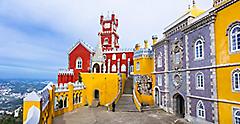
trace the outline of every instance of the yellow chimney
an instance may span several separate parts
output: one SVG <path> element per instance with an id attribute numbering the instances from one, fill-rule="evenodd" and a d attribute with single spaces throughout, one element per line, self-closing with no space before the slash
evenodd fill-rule
<path id="1" fill-rule="evenodd" d="M 146 40 L 144 40 L 144 48 L 148 48 L 148 41 Z"/>
<path id="2" fill-rule="evenodd" d="M 153 35 L 152 38 L 153 45 L 155 45 L 156 44 L 158 39 L 157 35 Z"/>
<path id="3" fill-rule="evenodd" d="M 135 47 L 136 52 L 137 51 L 140 50 L 140 44 L 136 44 Z"/>

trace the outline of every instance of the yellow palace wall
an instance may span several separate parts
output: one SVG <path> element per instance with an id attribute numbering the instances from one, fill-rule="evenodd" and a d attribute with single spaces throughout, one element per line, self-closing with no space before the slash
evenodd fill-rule
<path id="1" fill-rule="evenodd" d="M 151 73 L 151 71 L 152 73 L 154 68 L 153 63 L 154 65 L 153 61 L 153 58 L 145 57 L 147 58 L 140 57 L 142 58 L 134 59 L 134 74 L 144 75 L 148 74 L 149 76 Z M 140 64 L 140 70 L 136 70 L 136 63 L 139 62 Z"/>
<path id="2" fill-rule="evenodd" d="M 114 99 L 118 94 L 119 88 L 119 82 L 120 78 L 119 78 L 118 74 L 113 74 L 95 73 L 96 74 L 90 73 L 81 73 L 82 79 L 86 87 L 85 91 L 86 99 L 88 104 L 91 105 L 93 100 L 94 100 L 94 92 L 95 90 L 99 90 L 99 95 L 100 105 L 105 105 L 113 101 Z M 124 78 L 124 81 L 122 82 L 125 82 L 126 78 Z M 125 76 L 123 73 L 123 77 L 126 77 Z"/>
<path id="3" fill-rule="evenodd" d="M 216 61 L 217 65 L 221 65 L 225 64 L 226 65 L 232 63 L 239 63 L 240 61 L 240 53 L 230 53 L 229 41 L 228 38 L 227 34 L 227 30 L 230 25 L 236 21 L 240 21 L 240 3 L 239 1 L 232 5 L 231 5 L 224 9 L 219 11 L 217 14 L 215 24 L 215 28 L 216 48 Z M 219 122 L 220 124 L 231 123 L 233 122 L 233 108 L 235 107 L 240 108 L 240 105 L 235 104 L 227 102 L 223 102 L 223 100 L 233 102 L 240 102 L 240 93 L 232 90 L 232 71 L 236 69 L 236 68 L 240 68 L 240 66 L 229 66 L 225 67 L 217 68 L 216 75 L 217 73 L 217 83 L 218 99 L 220 100 L 218 105 L 219 109 Z"/>
<path id="4" fill-rule="evenodd" d="M 154 68 L 154 63 L 153 58 L 147 57 L 140 57 L 142 58 L 134 59 L 134 75 L 148 75 L 152 77 L 152 83 L 153 82 L 155 81 L 153 76 L 151 73 L 153 72 Z M 137 90 L 138 88 L 137 89 L 137 85 L 134 81 L 135 86 L 135 90 L 136 96 L 140 103 L 148 104 L 150 105 L 154 105 L 154 102 L 153 95 L 149 96 L 150 95 L 140 94 L 139 94 Z M 136 70 L 136 63 L 139 62 L 140 64 L 140 69 L 138 70 Z M 154 87 L 154 85 L 151 86 Z"/>

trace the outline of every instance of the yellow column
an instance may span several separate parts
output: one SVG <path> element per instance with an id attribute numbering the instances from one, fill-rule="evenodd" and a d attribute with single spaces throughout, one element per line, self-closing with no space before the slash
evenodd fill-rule
<path id="1" fill-rule="evenodd" d="M 55 85 L 52 85 L 50 89 L 49 90 L 49 111 L 48 124 L 52 124 L 53 123 L 54 113 L 54 109 L 55 95 L 54 90 L 55 92 Z"/>
<path id="2" fill-rule="evenodd" d="M 34 107 L 38 109 L 40 113 L 35 113 L 38 114 L 39 114 L 40 118 L 39 119 L 39 123 L 41 123 L 41 108 L 42 110 L 41 105 L 41 100 L 40 98 L 34 90 L 33 92 L 32 92 L 25 97 L 27 98 L 24 98 L 23 103 L 23 124 L 28 118 L 28 113 L 31 108 Z"/>
<path id="3" fill-rule="evenodd" d="M 73 111 L 74 107 L 73 101 L 73 97 L 74 87 L 72 83 L 68 83 L 68 91 L 69 89 L 68 96 L 68 111 Z"/>

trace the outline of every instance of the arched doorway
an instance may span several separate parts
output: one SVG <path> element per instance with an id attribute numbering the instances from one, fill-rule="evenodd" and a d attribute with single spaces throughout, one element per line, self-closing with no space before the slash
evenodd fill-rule
<path id="1" fill-rule="evenodd" d="M 159 90 L 156 86 L 155 91 L 155 104 L 158 108 L 160 106 L 159 99 L 159 94 L 160 96 L 159 91 Z"/>
<path id="2" fill-rule="evenodd" d="M 183 96 L 178 93 L 173 96 L 174 104 L 174 111 L 177 116 L 184 118 L 185 116 L 185 101 L 183 97 Z"/>
<path id="3" fill-rule="evenodd" d="M 100 65 L 97 63 L 96 62 L 93 66 L 93 72 L 96 73 L 100 73 Z"/>
<path id="4" fill-rule="evenodd" d="M 99 95 L 99 90 L 94 90 L 94 96 L 95 100 L 99 100 L 100 94 Z"/>

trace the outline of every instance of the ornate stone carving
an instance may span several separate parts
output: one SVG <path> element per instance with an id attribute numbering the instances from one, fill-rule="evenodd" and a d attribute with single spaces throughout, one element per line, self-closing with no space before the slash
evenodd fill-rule
<path id="1" fill-rule="evenodd" d="M 181 40 L 175 39 L 176 40 L 172 43 L 171 56 L 171 61 L 173 66 L 172 67 L 173 70 L 177 70 L 181 68 L 183 68 L 183 44 Z"/>

